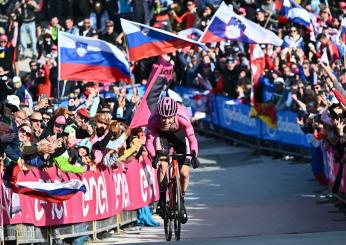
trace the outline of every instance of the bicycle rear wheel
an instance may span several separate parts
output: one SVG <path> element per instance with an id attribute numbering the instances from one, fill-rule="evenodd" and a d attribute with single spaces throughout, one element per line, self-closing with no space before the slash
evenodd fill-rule
<path id="1" fill-rule="evenodd" d="M 174 228 L 175 238 L 176 240 L 180 240 L 181 234 L 181 192 L 179 180 L 177 176 L 176 176 L 174 180 L 174 199 L 173 197 L 174 203 L 174 212 L 173 216 L 174 220 Z"/>

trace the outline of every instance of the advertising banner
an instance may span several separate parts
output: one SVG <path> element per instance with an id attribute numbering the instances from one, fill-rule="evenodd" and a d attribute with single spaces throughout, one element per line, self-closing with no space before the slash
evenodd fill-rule
<path id="1" fill-rule="evenodd" d="M 296 114 L 292 112 L 288 111 L 279 111 L 277 114 L 277 128 L 273 129 L 267 127 L 267 125 L 263 123 L 263 139 L 293 145 L 297 145 L 309 148 L 311 147 L 307 136 L 302 131 L 299 126 L 296 122 Z"/>
<path id="2" fill-rule="evenodd" d="M 258 138 L 262 137 L 261 136 L 261 127 L 260 122 L 257 118 L 252 118 L 249 116 L 250 112 L 250 106 L 235 103 L 235 101 L 221 96 L 216 96 L 216 103 L 218 115 L 219 125 L 220 127 L 246 135 Z"/>
<path id="3" fill-rule="evenodd" d="M 61 203 L 57 204 L 48 203 L 25 195 L 12 193 L 11 189 L 9 189 L 2 185 L 3 211 L 4 224 L 9 224 L 26 223 L 38 226 L 57 225 L 83 222 L 108 218 L 117 214 L 125 210 L 134 210 L 148 205 L 152 202 L 157 201 L 159 197 L 159 192 L 156 177 L 156 170 L 152 168 L 151 163 L 147 158 L 139 162 L 135 159 L 128 163 L 121 164 L 119 168 L 114 170 L 107 168 L 95 172 L 89 171 L 82 175 L 78 175 L 69 173 L 65 173 L 54 167 L 44 170 L 40 170 L 36 169 L 20 173 L 18 182 L 19 181 L 61 182 L 74 179 L 82 180 L 86 187 L 86 193 L 79 192 L 70 199 Z M 15 205 L 14 200 L 16 200 L 19 199 L 20 212 L 12 214 Z M 126 164 L 127 172 L 123 171 Z"/>

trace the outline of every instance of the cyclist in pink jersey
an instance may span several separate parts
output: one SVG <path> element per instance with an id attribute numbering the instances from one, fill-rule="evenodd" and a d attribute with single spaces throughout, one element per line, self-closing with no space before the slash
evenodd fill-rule
<path id="1" fill-rule="evenodd" d="M 178 103 L 173 99 L 169 97 L 163 97 L 158 103 L 156 112 L 150 117 L 148 124 L 149 133 L 147 137 L 146 146 L 150 156 L 154 160 L 153 165 L 156 169 L 156 163 L 159 162 L 158 175 L 158 179 L 160 187 L 160 200 L 158 206 L 158 213 L 162 216 L 162 208 L 165 202 L 166 185 L 167 185 L 165 176 L 168 168 L 168 159 L 159 155 L 160 152 L 168 153 L 170 145 L 172 146 L 176 153 L 182 154 L 191 152 L 195 154 L 196 158 L 193 158 L 192 164 L 194 168 L 198 167 L 198 162 L 197 158 L 198 150 L 198 145 L 194 130 L 190 120 L 190 116 L 186 108 L 182 104 Z M 189 180 L 189 169 L 191 158 L 185 158 L 178 159 L 180 170 L 180 176 L 182 191 L 182 210 L 185 212 L 182 215 L 182 223 L 187 223 L 187 217 L 184 202 L 185 194 L 188 188 Z"/>

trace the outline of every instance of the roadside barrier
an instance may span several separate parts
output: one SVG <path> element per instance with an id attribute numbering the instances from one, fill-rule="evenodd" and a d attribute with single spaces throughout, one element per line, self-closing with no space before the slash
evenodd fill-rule
<path id="1" fill-rule="evenodd" d="M 277 129 L 270 129 L 267 125 L 257 118 L 253 118 L 249 117 L 251 108 L 247 105 L 240 104 L 235 101 L 223 96 L 213 95 L 190 88 L 176 85 L 175 89 L 182 97 L 184 103 L 192 108 L 192 112 L 206 112 L 206 117 L 198 122 L 198 127 L 194 127 L 200 132 L 215 136 L 222 139 L 226 139 L 252 148 L 272 153 L 274 152 L 284 154 L 291 155 L 310 160 L 313 149 L 310 143 L 311 135 L 307 135 L 302 132 L 299 125 L 296 122 L 296 114 L 289 111 L 281 111 L 277 112 Z M 340 163 L 336 163 L 334 159 L 333 149 L 324 150 L 324 155 L 316 162 L 312 160 L 311 164 L 314 174 L 317 172 L 322 173 L 326 176 L 329 182 L 329 187 L 331 191 L 336 179 L 340 167 Z M 346 170 L 343 170 L 339 191 L 334 196 L 346 204 Z M 317 162 L 324 162 L 324 166 L 322 166 Z M 324 173 L 322 168 L 324 167 Z"/>
<path id="2" fill-rule="evenodd" d="M 258 149 L 268 150 L 275 152 L 300 156 L 301 157 L 310 158 L 310 153 L 311 147 L 309 141 L 309 137 L 302 132 L 299 126 L 296 122 L 296 114 L 289 111 L 279 111 L 277 114 L 277 129 L 270 128 L 258 118 L 249 116 L 251 108 L 249 105 L 240 104 L 235 101 L 223 96 L 213 95 L 206 94 L 190 88 L 180 86 L 176 86 L 175 90 L 182 95 L 184 104 L 191 106 L 193 114 L 195 111 L 206 112 L 206 118 L 201 120 L 199 130 L 243 144 Z"/>
<path id="3" fill-rule="evenodd" d="M 150 204 L 158 200 L 159 194 L 156 178 L 156 170 L 152 168 L 150 160 L 145 156 L 141 161 L 134 159 L 126 163 L 121 163 L 117 169 L 108 168 L 95 172 L 89 171 L 83 175 L 81 180 L 81 176 L 69 173 L 65 173 L 54 167 L 48 169 L 44 171 L 35 170 L 31 170 L 25 173 L 21 172 L 18 177 L 18 181 L 51 181 L 60 182 L 73 179 L 78 179 L 83 181 L 87 190 L 85 194 L 79 192 L 70 199 L 62 203 L 56 204 L 49 203 L 27 196 L 19 194 L 20 211 L 16 213 L 10 213 L 14 208 L 15 203 L 12 202 L 12 191 L 2 184 L 2 214 L 3 226 L 2 241 L 16 240 L 17 244 L 23 243 L 50 242 L 54 239 L 76 237 L 84 235 L 92 235 L 96 240 L 96 234 L 100 232 L 117 228 L 137 220 L 137 210 Z M 125 164 L 128 169 L 125 174 Z"/>

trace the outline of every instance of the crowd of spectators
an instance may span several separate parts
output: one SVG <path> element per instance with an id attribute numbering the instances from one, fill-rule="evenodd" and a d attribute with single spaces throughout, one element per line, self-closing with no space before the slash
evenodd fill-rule
<path id="1" fill-rule="evenodd" d="M 137 156 L 143 142 L 144 129 L 129 130 L 128 125 L 140 99 L 138 93 L 128 98 L 125 87 L 118 84 L 110 86 L 80 81 L 58 81 L 58 62 L 57 31 L 65 31 L 73 34 L 105 40 L 126 51 L 126 45 L 119 18 L 126 18 L 176 33 L 187 28 L 205 29 L 220 4 L 219 0 L 174 0 L 117 0 L 9 0 L 0 2 L 0 85 L 1 113 L 0 117 L 1 167 L 9 168 L 17 161 L 24 170 L 33 167 L 45 168 L 54 164 L 63 171 L 81 173 L 104 166 L 116 167 L 118 161 Z M 274 32 L 285 41 L 280 48 L 262 44 L 261 48 L 265 55 L 265 69 L 259 81 L 255 102 L 275 104 L 276 110 L 289 110 L 297 113 L 297 121 L 304 132 L 313 136 L 311 142 L 314 147 L 333 150 L 337 162 L 346 162 L 346 131 L 346 60 L 343 40 L 339 34 L 342 20 L 346 14 L 346 1 L 329 1 L 329 7 L 319 0 L 301 1 L 301 5 L 314 15 L 312 29 L 290 23 L 282 23 L 273 0 L 235 0 L 226 2 L 232 5 L 235 12 Z M 208 44 L 208 49 L 193 48 L 180 50 L 169 55 L 174 68 L 174 79 L 176 83 L 216 93 L 249 105 L 251 98 L 251 73 L 248 44 L 233 41 Z M 130 64 L 135 83 L 146 84 L 155 58 L 148 58 Z M 68 107 L 54 107 L 64 95 L 69 97 Z M 117 96 L 109 98 L 102 97 L 103 90 L 109 90 Z M 31 71 L 25 72 L 20 66 L 24 63 L 28 63 Z M 328 62 L 321 62 L 322 54 L 326 54 Z"/>

